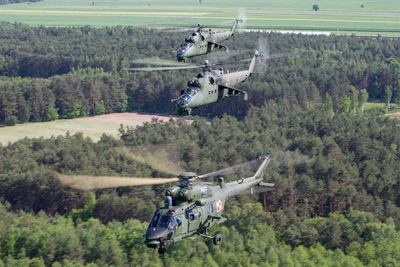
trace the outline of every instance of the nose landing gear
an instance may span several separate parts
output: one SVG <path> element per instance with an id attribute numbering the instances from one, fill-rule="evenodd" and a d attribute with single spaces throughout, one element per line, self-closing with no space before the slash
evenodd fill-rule
<path id="1" fill-rule="evenodd" d="M 164 245 L 160 245 L 159 250 L 158 248 L 158 252 L 161 256 L 162 255 L 166 254 L 166 250 L 167 251 L 165 246 Z"/>
<path id="2" fill-rule="evenodd" d="M 179 111 L 178 109 L 178 114 L 182 116 L 183 114 L 183 116 L 186 115 L 191 115 L 191 111 L 193 110 L 189 109 L 183 109 L 185 110 L 180 109 Z"/>

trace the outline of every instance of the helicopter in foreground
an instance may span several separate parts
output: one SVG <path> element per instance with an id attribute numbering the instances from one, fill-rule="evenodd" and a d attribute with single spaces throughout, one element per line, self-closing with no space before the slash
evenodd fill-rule
<path id="1" fill-rule="evenodd" d="M 218 245 L 222 239 L 220 233 L 210 237 L 209 232 L 213 226 L 222 223 L 227 220 L 222 215 L 227 201 L 231 198 L 246 191 L 255 189 L 260 192 L 273 190 L 274 184 L 263 182 L 263 174 L 270 161 L 270 157 L 264 156 L 252 161 L 228 168 L 199 176 L 195 173 L 191 172 L 184 172 L 175 178 L 152 178 L 118 177 L 85 176 L 79 175 L 59 175 L 60 181 L 64 184 L 76 189 L 85 190 L 126 186 L 133 186 L 155 184 L 159 184 L 182 181 L 182 183 L 169 187 L 165 192 L 165 205 L 156 210 L 151 220 L 147 230 L 144 236 L 144 243 L 151 248 L 158 248 L 159 254 L 165 254 L 167 246 L 184 239 L 199 236 L 206 238 L 213 239 L 213 244 Z M 225 183 L 224 178 L 219 176 L 217 185 L 211 186 L 203 182 L 196 182 L 196 180 L 211 177 L 230 174 L 251 165 L 258 166 L 253 176 L 247 178 L 243 178 L 233 182 Z"/>
<path id="2" fill-rule="evenodd" d="M 157 209 L 153 216 L 145 235 L 145 244 L 149 247 L 158 249 L 159 254 L 165 254 L 167 246 L 183 239 L 196 235 L 207 238 L 213 239 L 213 243 L 217 245 L 221 242 L 222 238 L 220 234 L 211 237 L 208 233 L 213 226 L 222 223 L 227 219 L 221 216 L 227 200 L 241 193 L 254 187 L 264 187 L 271 191 L 275 184 L 262 182 L 263 172 L 269 161 L 269 157 L 264 157 L 259 160 L 263 160 L 260 166 L 253 176 L 241 179 L 235 182 L 225 183 L 224 178 L 219 177 L 217 186 L 210 186 L 202 184 L 191 183 L 200 177 L 193 173 L 187 171 L 178 177 L 186 183 L 175 185 L 166 190 L 165 206 Z"/>
<path id="3" fill-rule="evenodd" d="M 209 30 L 201 30 L 205 26 L 198 25 L 196 31 L 191 34 L 191 36 L 186 38 L 184 43 L 181 46 L 177 53 L 177 58 L 178 62 L 185 62 L 189 58 L 209 53 L 217 49 L 222 49 L 226 51 L 229 49 L 227 47 L 218 43 L 230 38 L 235 33 L 238 23 L 244 20 L 236 18 L 230 31 L 225 31 L 217 32 Z"/>

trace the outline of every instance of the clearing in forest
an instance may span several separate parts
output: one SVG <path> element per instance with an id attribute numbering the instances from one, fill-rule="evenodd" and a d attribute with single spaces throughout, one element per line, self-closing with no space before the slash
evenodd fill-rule
<path id="1" fill-rule="evenodd" d="M 8 143 L 17 141 L 26 137 L 31 138 L 37 138 L 41 137 L 48 138 L 52 136 L 64 135 L 68 132 L 71 134 L 82 132 L 86 136 L 91 138 L 95 141 L 99 140 L 103 133 L 117 137 L 119 136 L 120 123 L 126 126 L 140 126 L 155 119 L 166 122 L 171 119 L 177 119 L 181 117 L 160 114 L 138 113 L 116 113 L 90 117 L 71 119 L 59 120 L 48 122 L 26 123 L 13 126 L 0 127 L 0 143 L 4 145 Z"/>

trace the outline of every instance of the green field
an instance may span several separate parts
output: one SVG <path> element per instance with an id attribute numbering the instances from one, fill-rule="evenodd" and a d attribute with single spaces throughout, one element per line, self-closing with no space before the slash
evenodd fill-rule
<path id="1" fill-rule="evenodd" d="M 250 1 L 226 0 L 218 1 L 202 0 L 201 6 L 198 0 L 154 1 L 156 0 L 140 1 L 117 0 L 111 1 L 84 1 L 72 0 L 68 1 L 50 0 L 34 3 L 25 3 L 0 6 L 0 20 L 12 22 L 16 21 L 34 25 L 64 26 L 69 25 L 83 25 L 104 26 L 123 25 L 148 26 L 153 27 L 179 25 L 192 25 L 198 23 L 222 27 L 230 27 L 233 18 L 245 14 L 246 20 L 245 28 L 295 30 L 330 31 L 337 33 L 379 33 L 400 35 L 400 5 L 398 0 L 367 1 L 353 0 L 321 1 L 275 0 L 270 1 L 260 0 Z M 318 4 L 320 10 L 316 12 L 312 10 L 313 4 Z"/>

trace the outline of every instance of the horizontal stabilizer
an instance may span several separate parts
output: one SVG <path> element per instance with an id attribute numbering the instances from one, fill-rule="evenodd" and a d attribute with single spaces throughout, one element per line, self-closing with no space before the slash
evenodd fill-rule
<path id="1" fill-rule="evenodd" d="M 271 183 L 268 183 L 262 182 L 258 185 L 265 187 L 268 187 L 273 188 L 275 184 Z"/>

